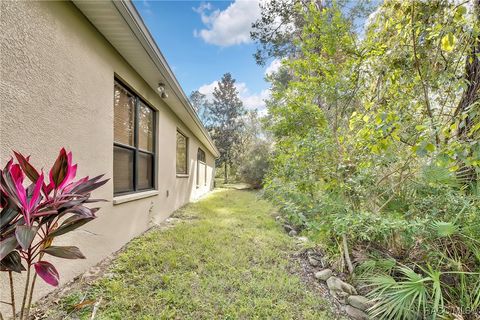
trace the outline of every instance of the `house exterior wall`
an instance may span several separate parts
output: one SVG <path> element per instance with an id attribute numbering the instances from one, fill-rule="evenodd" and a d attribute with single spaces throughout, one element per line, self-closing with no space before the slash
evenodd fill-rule
<path id="1" fill-rule="evenodd" d="M 113 186 L 112 180 L 93 194 L 94 198 L 104 198 L 110 202 L 102 203 L 97 219 L 69 234 L 61 236 L 55 240 L 56 245 L 69 244 L 78 246 L 88 259 L 82 260 L 58 260 L 48 257 L 58 268 L 62 285 L 120 248 L 131 239 L 167 217 L 176 209 L 208 192 L 213 187 L 214 157 L 160 98 L 92 25 L 71 2 L 26 2 L 0 1 L 0 27 L 2 31 L 0 53 L 0 164 L 5 164 L 14 149 L 31 156 L 31 160 L 37 167 L 50 168 L 62 146 L 73 152 L 74 163 L 78 163 L 77 177 L 92 176 L 104 173 L 109 179 L 113 176 L 113 102 L 114 76 L 118 77 L 134 90 L 156 110 L 157 136 L 156 185 L 159 193 L 149 197 L 114 205 Z M 189 176 L 185 177 L 176 177 L 176 133 L 178 128 L 188 136 Z M 200 146 L 206 152 L 207 174 L 207 185 L 196 188 L 197 150 Z M 36 293 L 37 298 L 53 289 L 39 281 Z M 5 279 L 1 278 L 0 300 L 8 300 Z"/>

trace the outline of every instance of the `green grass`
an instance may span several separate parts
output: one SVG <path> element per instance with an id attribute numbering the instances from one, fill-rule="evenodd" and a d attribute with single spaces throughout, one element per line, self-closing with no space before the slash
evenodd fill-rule
<path id="1" fill-rule="evenodd" d="M 186 220 L 167 230 L 154 230 L 132 241 L 107 270 L 108 277 L 101 278 L 91 287 L 75 291 L 62 299 L 55 310 L 49 310 L 48 318 L 77 319 L 91 319 L 92 305 L 73 311 L 82 298 L 96 300 L 102 299 L 95 319 L 332 319 L 329 309 L 318 293 L 314 292 L 304 283 L 296 272 L 300 267 L 297 261 L 289 258 L 296 250 L 294 240 L 286 235 L 272 217 L 272 207 L 268 202 L 258 199 L 255 192 L 229 189 L 216 191 L 199 202 L 191 204 L 176 212 L 175 216 Z"/>

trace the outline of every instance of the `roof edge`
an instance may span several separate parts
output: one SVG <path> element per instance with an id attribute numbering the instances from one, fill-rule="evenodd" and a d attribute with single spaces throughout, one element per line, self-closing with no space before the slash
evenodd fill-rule
<path id="1" fill-rule="evenodd" d="M 153 56 L 149 51 L 148 53 L 157 66 L 161 65 L 165 71 L 159 70 L 175 93 L 194 121 L 210 144 L 214 152 L 214 157 L 219 158 L 220 154 L 212 139 L 201 122 L 197 114 L 175 76 L 166 60 L 145 24 L 141 16 L 133 3 L 128 0 L 123 0 L 119 1 L 112 1 L 115 6 L 122 15 L 146 50 L 148 51 L 152 50 Z"/>
<path id="2" fill-rule="evenodd" d="M 184 109 L 190 117 L 188 121 L 196 126 L 196 128 L 190 128 L 197 137 L 217 159 L 220 154 L 211 137 L 202 123 L 166 60 L 135 6 L 130 0 L 111 0 L 109 1 L 121 16 L 132 32 L 134 36 L 153 63 L 160 74 L 170 89 L 171 93 Z M 75 4 L 80 3 L 89 3 L 84 0 L 72 0 Z M 167 104 L 174 113 L 178 113 L 168 104 Z"/>

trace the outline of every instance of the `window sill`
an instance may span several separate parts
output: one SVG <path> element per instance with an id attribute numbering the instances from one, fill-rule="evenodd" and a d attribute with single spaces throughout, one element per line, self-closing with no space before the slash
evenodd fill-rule
<path id="1" fill-rule="evenodd" d="M 187 174 L 176 174 L 176 177 L 179 178 L 187 178 L 190 176 Z"/>
<path id="2" fill-rule="evenodd" d="M 113 200 L 113 205 L 115 205 L 123 203 L 141 199 L 158 195 L 160 191 L 156 190 L 150 190 L 148 191 L 147 191 L 135 193 L 119 196 L 114 197 Z"/>

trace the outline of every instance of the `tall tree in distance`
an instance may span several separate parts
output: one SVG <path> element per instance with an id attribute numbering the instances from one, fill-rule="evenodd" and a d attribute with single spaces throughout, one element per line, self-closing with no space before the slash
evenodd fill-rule
<path id="1" fill-rule="evenodd" d="M 209 109 L 211 123 L 210 132 L 215 143 L 220 152 L 220 156 L 217 162 L 218 166 L 224 165 L 224 177 L 225 183 L 228 183 L 228 169 L 232 164 L 234 150 L 240 142 L 240 133 L 243 121 L 242 118 L 246 112 L 242 102 L 239 97 L 239 93 L 235 86 L 235 80 L 230 73 L 225 73 L 215 89 L 213 93 L 213 101 Z"/>
<path id="2" fill-rule="evenodd" d="M 204 126 L 208 129 L 208 128 L 210 124 L 210 107 L 211 103 L 208 100 L 205 94 L 203 94 L 197 90 L 195 90 L 190 94 L 189 99 L 192 105 L 201 121 Z"/>

